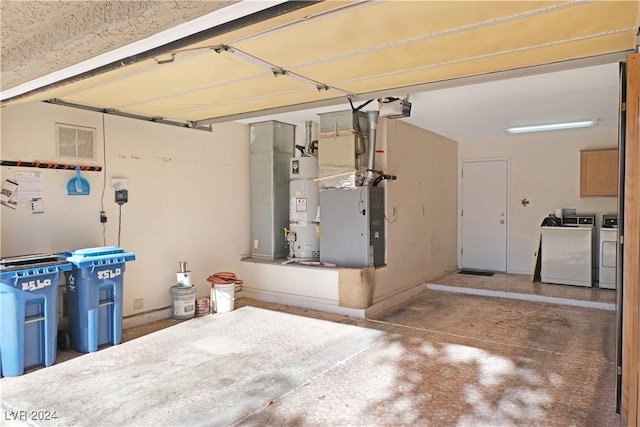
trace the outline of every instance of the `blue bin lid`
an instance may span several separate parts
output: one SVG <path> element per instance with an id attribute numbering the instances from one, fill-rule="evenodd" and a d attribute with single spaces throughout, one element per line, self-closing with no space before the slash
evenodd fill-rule
<path id="1" fill-rule="evenodd" d="M 124 249 L 119 247 L 111 246 L 105 246 L 101 247 L 97 247 L 80 249 L 71 252 L 71 256 L 84 257 L 90 257 L 114 254 L 118 253 L 119 254 L 124 253 Z"/>
<path id="2" fill-rule="evenodd" d="M 33 254 L 23 255 L 18 256 L 8 257 L 0 259 L 0 268 L 7 267 L 22 265 L 30 265 L 42 263 L 46 262 L 59 261 L 64 260 L 65 257 L 57 254 L 43 253 L 37 253 Z"/>
<path id="3" fill-rule="evenodd" d="M 18 277 L 27 276 L 37 276 L 54 273 L 61 271 L 68 271 L 72 269 L 72 263 L 62 260 L 56 261 L 34 262 L 28 264 L 24 263 L 12 265 L 0 265 L 0 280 L 4 281 L 7 280 L 12 280 Z"/>
<path id="4" fill-rule="evenodd" d="M 114 262 L 122 262 L 135 260 L 135 255 L 131 252 L 125 252 L 123 248 L 111 246 L 106 246 L 102 247 L 88 248 L 76 250 L 70 253 L 66 260 L 72 263 L 77 267 L 81 268 L 90 267 L 101 261 Z"/>

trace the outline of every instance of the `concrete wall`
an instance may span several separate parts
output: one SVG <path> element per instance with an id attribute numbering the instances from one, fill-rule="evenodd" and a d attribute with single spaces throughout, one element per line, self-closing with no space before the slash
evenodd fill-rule
<path id="1" fill-rule="evenodd" d="M 382 119 L 379 128 L 378 148 L 385 151 L 384 155 L 377 155 L 376 169 L 381 168 L 388 173 L 397 175 L 397 181 L 386 181 L 383 185 L 387 187 L 386 197 L 387 213 L 387 267 L 376 269 L 374 303 L 424 282 L 431 280 L 456 267 L 457 169 L 458 146 L 455 141 L 400 121 Z"/>
<path id="2" fill-rule="evenodd" d="M 37 171 L 43 173 L 43 214 L 31 214 L 25 201 L 15 210 L 0 206 L 1 257 L 38 252 L 65 251 L 94 246 L 117 245 L 118 231 L 118 209 L 110 184 L 112 178 L 128 178 L 129 202 L 122 207 L 121 247 L 136 254 L 136 261 L 126 264 L 123 307 L 125 316 L 170 306 L 169 288 L 175 284 L 179 261 L 186 260 L 192 272 L 192 282 L 198 286 L 198 296 L 209 296 L 209 287 L 205 277 L 217 270 L 238 271 L 240 258 L 249 252 L 249 127 L 241 124 L 218 124 L 211 133 L 145 122 L 41 103 L 3 107 L 1 119 L 1 154 L 3 160 L 29 160 L 56 161 L 54 124 L 58 122 L 96 128 L 97 134 L 97 165 L 103 166 L 103 139 L 106 143 L 106 172 L 82 172 L 91 183 L 90 196 L 67 196 L 66 182 L 75 175 L 72 171 L 1 167 L 1 181 L 14 178 L 16 172 Z M 108 219 L 104 232 L 98 216 L 103 202 Z M 133 299 L 144 298 L 144 309 L 133 311 Z M 103 198 L 103 178 L 107 179 Z"/>
<path id="3" fill-rule="evenodd" d="M 510 162 L 510 205 L 508 271 L 514 273 L 532 274 L 534 263 L 534 253 L 537 249 L 541 222 L 549 213 L 554 213 L 556 208 L 569 207 L 577 207 L 580 213 L 595 213 L 598 227 L 604 213 L 615 213 L 617 209 L 617 201 L 615 197 L 588 197 L 580 198 L 579 186 L 580 176 L 580 149 L 617 147 L 617 130 L 595 131 L 583 130 L 574 131 L 549 132 L 507 136 L 496 140 L 465 142 L 459 142 L 459 159 L 508 158 Z M 522 199 L 526 199 L 530 202 L 526 207 L 521 204 Z"/>

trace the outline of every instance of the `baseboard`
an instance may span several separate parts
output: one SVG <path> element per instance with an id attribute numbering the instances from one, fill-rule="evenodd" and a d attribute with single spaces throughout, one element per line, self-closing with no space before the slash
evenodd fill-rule
<path id="1" fill-rule="evenodd" d="M 125 329 L 146 324 L 151 322 L 165 319 L 171 317 L 171 307 L 167 307 L 128 316 L 123 318 L 122 323 L 122 328 Z"/>
<path id="2" fill-rule="evenodd" d="M 261 301 L 275 303 L 329 313 L 348 316 L 358 318 L 365 318 L 365 310 L 337 306 L 337 302 L 304 296 L 279 292 L 254 289 L 244 286 L 240 297 L 244 297 Z"/>
<path id="3" fill-rule="evenodd" d="M 527 271 L 523 270 L 509 270 L 508 269 L 507 274 L 522 275 L 532 276 L 533 272 L 530 270 Z"/>
<path id="4" fill-rule="evenodd" d="M 405 302 L 425 290 L 425 283 L 421 283 L 401 292 L 375 303 L 366 309 L 364 317 L 367 318 L 374 316 L 387 309 Z"/>
<path id="5" fill-rule="evenodd" d="M 277 303 L 300 308 L 304 308 L 323 312 L 348 316 L 358 318 L 369 318 L 387 309 L 400 304 L 412 298 L 425 290 L 425 284 L 421 283 L 376 303 L 365 309 L 358 309 L 338 306 L 337 303 L 311 298 L 304 296 L 288 294 L 277 292 L 253 289 L 244 287 L 242 293 L 242 297 L 268 302 Z"/>

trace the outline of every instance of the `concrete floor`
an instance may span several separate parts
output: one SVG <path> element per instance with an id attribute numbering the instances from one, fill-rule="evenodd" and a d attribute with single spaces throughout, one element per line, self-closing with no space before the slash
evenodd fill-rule
<path id="1" fill-rule="evenodd" d="M 253 426 L 276 425 L 344 426 L 417 425 L 423 426 L 478 425 L 507 426 L 619 426 L 619 418 L 615 413 L 615 311 L 427 290 L 405 303 L 370 319 L 355 319 L 244 299 L 239 299 L 235 311 L 180 322 L 170 319 L 124 331 L 125 343 L 81 356 L 68 353 L 59 357 L 56 365 L 0 381 L 4 419 L 13 411 L 55 410 L 57 419 L 45 422 L 28 419 L 30 425 L 232 425 Z M 513 288 L 532 286 L 523 276 L 497 275 L 492 278 L 450 274 L 433 283 L 491 289 L 513 282 Z M 615 291 L 547 285 L 538 294 L 561 292 L 564 298 L 613 301 Z"/>

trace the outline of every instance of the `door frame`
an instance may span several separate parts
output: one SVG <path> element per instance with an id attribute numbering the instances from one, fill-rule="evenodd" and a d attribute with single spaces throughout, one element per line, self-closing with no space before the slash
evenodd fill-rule
<path id="1" fill-rule="evenodd" d="M 626 116 L 625 144 L 624 194 L 619 196 L 624 198 L 624 220 L 621 234 L 623 238 L 622 307 L 622 349 L 621 420 L 623 424 L 636 426 L 640 423 L 639 411 L 640 407 L 640 341 L 639 337 L 640 325 L 640 207 L 640 143 L 638 117 L 640 117 L 640 52 L 627 56 Z"/>
<path id="2" fill-rule="evenodd" d="M 510 173 L 511 169 L 510 161 L 510 157 L 486 157 L 479 158 L 474 157 L 470 158 L 458 158 L 457 185 L 458 189 L 457 206 L 457 265 L 458 269 L 462 269 L 462 258 L 461 254 L 462 242 L 462 221 L 461 217 L 462 203 L 462 169 L 463 163 L 470 162 L 483 162 L 506 161 L 507 170 L 506 185 L 506 210 L 505 214 L 507 223 L 506 236 L 506 273 L 511 273 L 510 262 L 510 244 L 511 222 L 511 177 Z"/>

